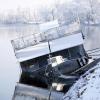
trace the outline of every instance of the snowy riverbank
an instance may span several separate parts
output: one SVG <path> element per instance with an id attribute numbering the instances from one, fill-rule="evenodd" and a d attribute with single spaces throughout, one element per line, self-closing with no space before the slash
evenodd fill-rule
<path id="1" fill-rule="evenodd" d="M 63 98 L 63 100 L 100 100 L 100 61 L 97 65 L 88 71 L 82 76 L 80 78 L 70 89 L 65 95 Z"/>

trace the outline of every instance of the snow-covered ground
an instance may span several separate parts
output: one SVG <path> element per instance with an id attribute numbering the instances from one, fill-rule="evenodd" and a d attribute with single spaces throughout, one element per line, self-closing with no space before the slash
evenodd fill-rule
<path id="1" fill-rule="evenodd" d="M 75 83 L 65 95 L 63 98 L 63 100 L 100 100 L 100 61 L 97 65 L 88 71 L 83 75 L 81 76 L 79 80 Z"/>

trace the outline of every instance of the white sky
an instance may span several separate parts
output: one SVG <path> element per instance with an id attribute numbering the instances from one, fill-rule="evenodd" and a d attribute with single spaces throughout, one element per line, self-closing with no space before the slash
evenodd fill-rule
<path id="1" fill-rule="evenodd" d="M 3 10 L 14 9 L 14 10 L 19 7 L 24 8 L 29 8 L 27 7 L 31 8 L 34 8 L 44 4 L 47 4 L 47 0 L 0 0 L 0 10 Z M 52 0 L 48 0 L 51 5 L 52 1 L 51 3 Z"/>
<path id="2" fill-rule="evenodd" d="M 33 9 L 38 8 L 42 6 L 52 6 L 50 5 L 54 4 L 55 0 L 6 0 L 0 0 L 0 12 L 11 10 L 11 9 L 16 10 L 18 7 L 23 8 L 28 8 Z M 72 0 L 56 0 L 57 1 L 61 2 L 65 1 L 69 1 L 68 2 Z"/>

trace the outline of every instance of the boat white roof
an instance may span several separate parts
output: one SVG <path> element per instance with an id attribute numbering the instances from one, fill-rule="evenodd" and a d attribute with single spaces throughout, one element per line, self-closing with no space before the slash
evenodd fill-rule
<path id="1" fill-rule="evenodd" d="M 22 50 L 16 50 L 15 52 L 16 58 L 17 58 L 19 62 L 21 62 L 31 59 L 39 57 L 45 55 L 49 54 L 49 50 L 48 43 L 46 40 L 46 42 L 42 42 L 36 45 L 21 49 Z M 82 35 L 81 33 L 78 33 L 74 34 L 66 36 L 56 39 L 49 41 L 51 50 L 51 52 L 61 51 L 60 50 L 66 49 L 77 46 L 83 44 L 83 40 Z"/>
<path id="2" fill-rule="evenodd" d="M 59 25 L 57 18 L 56 20 L 51 21 L 43 23 L 39 25 L 40 31 L 41 32 L 45 32 L 49 30 L 60 26 Z"/>

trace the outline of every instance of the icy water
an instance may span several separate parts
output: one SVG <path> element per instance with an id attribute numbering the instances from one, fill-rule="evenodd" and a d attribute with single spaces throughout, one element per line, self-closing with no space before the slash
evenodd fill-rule
<path id="1" fill-rule="evenodd" d="M 38 32 L 38 27 L 35 25 L 28 25 L 28 26 L 26 25 L 22 26 L 24 25 L 11 25 L 7 26 L 0 26 L 0 100 L 11 100 L 12 96 L 14 92 L 14 89 L 16 84 L 19 80 L 20 74 L 20 70 L 19 65 L 15 57 L 13 49 L 10 41 L 13 39 L 20 37 L 24 35 L 27 35 L 32 34 Z M 96 28 L 96 30 L 90 29 L 92 30 L 88 35 L 86 34 L 87 38 L 86 36 L 85 47 L 86 49 L 90 49 L 98 47 L 100 47 L 100 38 L 99 31 L 100 33 L 100 28 Z M 84 32 L 87 33 L 87 29 L 85 27 Z"/>
<path id="2" fill-rule="evenodd" d="M 23 26 L 17 25 L 19 26 L 1 26 L 0 29 L 0 100 L 10 100 L 12 99 L 12 95 L 13 95 L 16 83 L 17 82 L 19 81 L 20 74 L 20 70 L 19 65 L 15 57 L 13 49 L 10 41 L 13 39 L 17 38 L 23 35 L 24 34 L 34 34 L 32 33 L 37 31 L 36 30 L 35 26 L 33 27 L 32 25 L 28 26 Z"/>
<path id="3" fill-rule="evenodd" d="M 85 38 L 85 48 L 88 49 L 100 48 L 100 26 L 93 26 L 89 27 L 89 28 L 88 30 L 88 26 L 84 26 L 83 30 L 83 34 L 84 33 L 86 37 Z"/>

